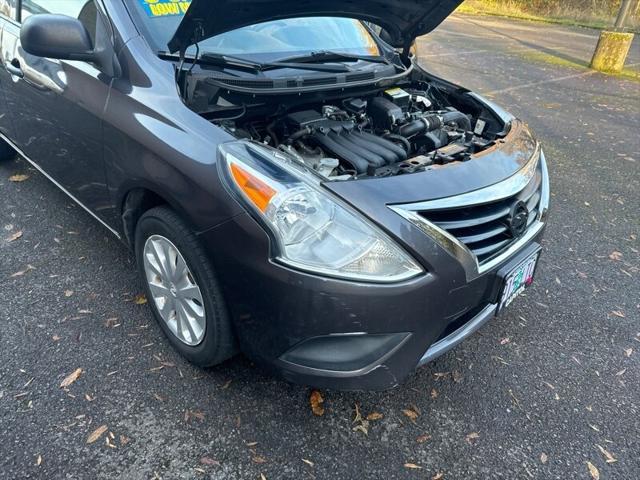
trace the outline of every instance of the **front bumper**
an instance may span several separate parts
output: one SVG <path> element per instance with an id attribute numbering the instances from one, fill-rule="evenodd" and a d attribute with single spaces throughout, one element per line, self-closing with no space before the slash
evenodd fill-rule
<path id="1" fill-rule="evenodd" d="M 502 285 L 501 271 L 507 266 L 514 266 L 539 247 L 544 231 L 549 189 L 545 160 L 541 154 L 540 167 L 543 176 L 541 208 L 530 231 L 495 260 L 483 266 L 469 262 L 469 251 L 444 231 L 432 235 L 418 224 L 389 210 L 396 225 L 390 229 L 391 222 L 385 224 L 426 268 L 426 275 L 399 284 L 366 284 L 318 276 L 288 268 L 271 260 L 269 237 L 258 223 L 247 214 L 242 214 L 201 235 L 220 277 L 227 306 L 232 317 L 241 348 L 246 355 L 289 381 L 317 387 L 346 390 L 383 390 L 397 386 L 420 365 L 427 363 L 460 343 L 494 316 Z"/>
<path id="2" fill-rule="evenodd" d="M 418 367 L 441 355 L 461 342 L 493 317 L 501 288 L 498 271 L 504 264 L 468 282 L 464 270 L 449 257 L 443 261 L 451 267 L 401 284 L 387 285 L 360 284 L 315 276 L 292 270 L 269 261 L 269 238 L 249 215 L 242 215 L 203 235 L 203 240 L 209 248 L 222 284 L 225 297 L 243 353 L 272 372 L 294 383 L 339 390 L 385 390 L 399 385 Z M 526 248 L 504 263 L 516 262 L 530 248 L 536 248 L 543 236 L 542 229 Z"/>

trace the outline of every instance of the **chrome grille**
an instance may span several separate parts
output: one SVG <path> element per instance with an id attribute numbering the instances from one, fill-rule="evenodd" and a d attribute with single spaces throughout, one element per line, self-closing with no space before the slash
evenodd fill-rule
<path id="1" fill-rule="evenodd" d="M 501 253 L 522 235 L 514 236 L 509 225 L 513 207 L 520 202 L 524 203 L 528 212 L 527 226 L 525 233 L 538 217 L 542 195 L 542 172 L 538 169 L 531 180 L 521 192 L 501 200 L 483 204 L 436 210 L 424 210 L 416 212 L 422 217 L 456 238 L 468 248 L 476 257 L 480 265 L 490 260 Z"/>
<path id="2" fill-rule="evenodd" d="M 503 181 L 487 187 L 458 195 L 414 203 L 391 205 L 389 208 L 413 224 L 434 240 L 463 266 L 468 281 L 473 280 L 501 264 L 534 239 L 544 229 L 549 203 L 549 177 L 544 155 L 538 144 L 535 151 L 528 162 L 514 175 Z M 529 213 L 525 231 L 519 236 L 510 235 L 512 228 L 506 229 L 505 220 L 509 214 L 505 207 L 520 201 L 524 202 Z"/>

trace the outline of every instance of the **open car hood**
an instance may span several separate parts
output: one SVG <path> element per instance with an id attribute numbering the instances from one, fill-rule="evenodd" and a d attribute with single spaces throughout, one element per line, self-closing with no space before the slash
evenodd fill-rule
<path id="1" fill-rule="evenodd" d="M 417 37 L 433 30 L 456 9 L 463 0 L 193 0 L 168 46 L 171 52 L 183 51 L 196 42 L 243 27 L 269 21 L 300 17 L 348 17 L 370 22 L 380 26 L 389 34 L 390 43 L 395 47 L 406 47 Z"/>

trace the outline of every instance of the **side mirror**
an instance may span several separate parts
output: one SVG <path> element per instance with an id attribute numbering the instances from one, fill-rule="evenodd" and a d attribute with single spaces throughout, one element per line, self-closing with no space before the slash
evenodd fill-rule
<path id="1" fill-rule="evenodd" d="M 96 54 L 89 33 L 83 24 L 77 19 L 68 16 L 55 14 L 38 14 L 27 17 L 21 28 L 20 37 L 22 48 L 27 52 L 36 56 L 57 59 L 75 60 L 93 62 L 97 60 Z"/>

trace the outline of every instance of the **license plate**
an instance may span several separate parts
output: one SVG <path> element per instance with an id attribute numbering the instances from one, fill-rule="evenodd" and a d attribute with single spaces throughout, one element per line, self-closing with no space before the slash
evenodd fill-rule
<path id="1" fill-rule="evenodd" d="M 504 308 L 508 307 L 521 293 L 533 283 L 536 268 L 539 257 L 539 252 L 537 252 L 529 257 L 517 267 L 510 272 L 505 278 L 499 305 L 497 312 L 501 312 Z"/>

